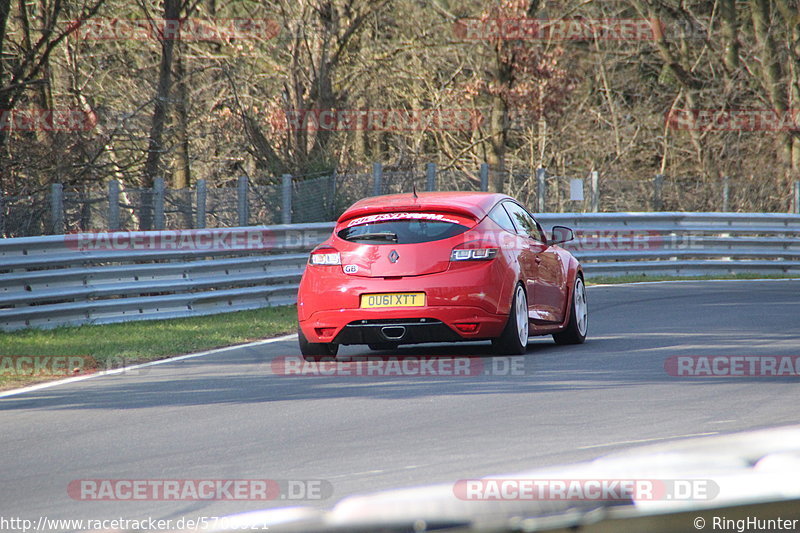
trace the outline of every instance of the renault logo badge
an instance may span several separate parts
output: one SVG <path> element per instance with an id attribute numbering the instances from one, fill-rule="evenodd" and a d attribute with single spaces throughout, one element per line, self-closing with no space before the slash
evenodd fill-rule
<path id="1" fill-rule="evenodd" d="M 399 255 L 396 250 L 392 250 L 388 256 L 391 263 L 395 263 L 399 260 Z"/>

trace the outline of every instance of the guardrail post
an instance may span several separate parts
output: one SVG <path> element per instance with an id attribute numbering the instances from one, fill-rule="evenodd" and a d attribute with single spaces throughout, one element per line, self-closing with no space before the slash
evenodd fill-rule
<path id="1" fill-rule="evenodd" d="M 480 190 L 483 192 L 488 192 L 489 178 L 489 167 L 488 163 L 482 163 L 480 166 Z"/>
<path id="2" fill-rule="evenodd" d="M 63 185 L 59 183 L 53 183 L 51 186 L 51 216 L 52 230 L 53 234 L 64 234 L 64 216 L 63 193 Z"/>
<path id="3" fill-rule="evenodd" d="M 0 239 L 5 235 L 4 206 L 4 194 L 2 189 L 0 189 Z"/>
<path id="4" fill-rule="evenodd" d="M 663 183 L 664 179 L 664 175 L 660 174 L 657 174 L 654 179 L 653 186 L 653 211 L 662 211 L 663 207 L 662 196 Z"/>
<path id="5" fill-rule="evenodd" d="M 291 224 L 292 214 L 292 177 L 289 173 L 282 176 L 282 224 Z"/>
<path id="6" fill-rule="evenodd" d="M 794 214 L 800 214 L 800 180 L 795 180 L 793 186 L 794 184 Z"/>
<path id="7" fill-rule="evenodd" d="M 729 192 L 730 194 L 729 185 L 729 176 L 723 176 L 722 197 L 723 195 L 722 202 L 722 212 L 730 212 L 729 201 Z"/>
<path id="8" fill-rule="evenodd" d="M 202 229 L 206 228 L 206 218 L 207 196 L 207 188 L 205 179 L 198 179 L 196 183 L 196 215 L 195 228 Z"/>
<path id="9" fill-rule="evenodd" d="M 373 162 L 373 196 L 378 196 L 382 194 L 382 164 L 379 162 Z"/>
<path id="10" fill-rule="evenodd" d="M 154 181 L 153 207 L 154 211 L 154 230 L 163 230 L 165 227 L 165 204 L 164 200 L 165 192 L 165 183 L 163 178 L 156 178 Z"/>
<path id="11" fill-rule="evenodd" d="M 541 213 L 545 212 L 546 186 L 546 182 L 547 172 L 545 168 L 539 168 L 536 170 L 537 186 L 537 212 Z"/>
<path id="12" fill-rule="evenodd" d="M 247 226 L 249 221 L 248 188 L 248 183 L 249 181 L 247 176 L 239 176 L 237 183 L 237 206 L 238 226 Z"/>
<path id="13" fill-rule="evenodd" d="M 591 187 L 590 208 L 591 212 L 595 212 L 595 213 L 599 211 L 599 171 L 591 171 L 590 178 Z"/>
<path id="14" fill-rule="evenodd" d="M 427 163 L 426 174 L 426 191 L 436 191 L 436 163 Z"/>
<path id="15" fill-rule="evenodd" d="M 107 223 L 109 231 L 118 231 L 120 228 L 120 208 L 119 204 L 120 190 L 120 182 L 115 179 L 108 181 L 108 208 Z"/>

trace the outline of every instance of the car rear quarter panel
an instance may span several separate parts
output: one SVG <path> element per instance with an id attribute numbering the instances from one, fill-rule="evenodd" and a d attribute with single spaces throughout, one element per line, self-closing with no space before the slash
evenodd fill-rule
<path id="1" fill-rule="evenodd" d="M 564 319 L 562 326 L 566 327 L 569 321 L 572 309 L 571 305 L 575 284 L 576 278 L 583 273 L 582 267 L 577 259 L 572 254 L 567 251 L 562 249 L 563 255 L 563 263 L 566 267 L 565 279 L 567 280 L 567 285 L 566 296 L 564 304 L 565 306 Z"/>

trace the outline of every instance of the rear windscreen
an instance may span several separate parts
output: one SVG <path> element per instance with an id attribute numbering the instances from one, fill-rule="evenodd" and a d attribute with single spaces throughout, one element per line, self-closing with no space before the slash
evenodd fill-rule
<path id="1" fill-rule="evenodd" d="M 345 228 L 340 230 L 337 234 L 339 238 L 352 242 L 376 244 L 409 244 L 430 242 L 449 238 L 461 234 L 468 230 L 471 224 L 470 220 L 456 215 L 429 213 L 383 213 L 356 218 L 347 222 Z"/>

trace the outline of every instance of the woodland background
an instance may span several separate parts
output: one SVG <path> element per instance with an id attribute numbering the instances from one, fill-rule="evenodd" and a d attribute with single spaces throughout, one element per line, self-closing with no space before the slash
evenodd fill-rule
<path id="1" fill-rule="evenodd" d="M 719 131 L 669 128 L 664 118 L 676 110 L 771 109 L 783 114 L 800 108 L 800 18 L 795 0 L 612 0 L 608 1 L 346 0 L 229 1 L 215 0 L 0 0 L 0 199 L 10 206 L 18 199 L 46 194 L 54 183 L 62 184 L 66 194 L 103 189 L 111 179 L 131 190 L 147 190 L 161 177 L 170 189 L 188 190 L 201 178 L 212 188 L 233 190 L 243 174 L 252 186 L 268 191 L 287 173 L 302 181 L 336 173 L 345 189 L 350 176 L 367 175 L 378 160 L 387 173 L 404 173 L 423 185 L 426 163 L 435 162 L 448 188 L 476 188 L 480 163 L 490 164 L 490 188 L 524 197 L 535 188 L 535 168 L 544 167 L 554 176 L 584 177 L 592 170 L 600 172 L 604 210 L 646 210 L 649 183 L 657 173 L 686 194 L 674 194 L 663 208 L 673 210 L 718 210 L 721 178 L 729 177 L 732 210 L 785 212 L 792 209 L 792 183 L 800 178 L 800 129 L 791 127 L 778 131 Z M 567 39 L 466 39 L 457 27 L 464 18 L 574 20 L 652 19 L 661 22 L 651 38 L 627 40 L 603 37 Z M 407 131 L 286 129 L 286 112 L 320 110 L 471 110 L 482 119 L 467 131 L 425 127 Z M 211 27 L 239 19 L 269 21 L 269 31 L 241 36 L 157 35 L 132 38 L 90 38 L 77 22 L 115 20 L 200 20 Z M 30 131 L 12 125 L 8 113 L 29 110 L 80 110 L 96 118 L 91 127 L 78 131 Z"/>

